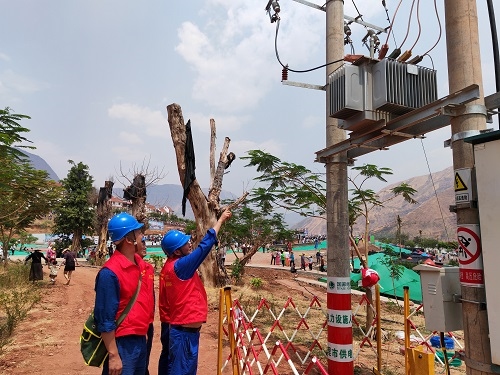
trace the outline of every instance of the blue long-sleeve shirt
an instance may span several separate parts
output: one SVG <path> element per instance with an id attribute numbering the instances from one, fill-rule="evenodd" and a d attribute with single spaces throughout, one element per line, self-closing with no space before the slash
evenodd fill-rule
<path id="1" fill-rule="evenodd" d="M 216 231 L 212 228 L 207 231 L 207 232 L 196 249 L 195 249 L 189 254 L 185 256 L 180 258 L 175 262 L 174 267 L 174 271 L 179 279 L 184 280 L 188 280 L 194 275 L 198 268 L 205 259 L 214 245 L 217 243 Z"/>
<path id="2" fill-rule="evenodd" d="M 118 279 L 114 272 L 107 268 L 102 268 L 96 278 L 95 287 L 96 295 L 94 311 L 94 315 L 98 330 L 101 332 L 109 332 L 116 329 L 116 324 L 115 319 L 119 304 L 120 288 Z"/>

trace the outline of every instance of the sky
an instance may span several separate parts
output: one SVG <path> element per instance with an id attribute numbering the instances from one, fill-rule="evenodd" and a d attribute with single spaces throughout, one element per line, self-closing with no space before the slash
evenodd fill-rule
<path id="1" fill-rule="evenodd" d="M 27 137 L 37 149 L 29 151 L 46 160 L 61 179 L 67 175 L 71 160 L 88 165 L 96 188 L 113 176 L 116 188 L 127 182 L 120 175 L 132 176 L 134 171 L 144 169 L 163 177 L 158 184 L 180 184 L 175 155 L 167 119 L 167 104 L 176 103 L 181 106 L 185 121 L 191 120 L 196 157 L 196 174 L 201 187 L 209 187 L 209 166 L 210 118 L 215 119 L 217 132 L 217 161 L 225 136 L 231 139 L 229 150 L 241 158 L 248 150 L 259 149 L 270 153 L 285 161 L 303 165 L 314 171 L 324 172 L 324 165 L 314 162 L 315 152 L 325 148 L 325 92 L 288 86 L 281 84 L 281 66 L 277 60 L 274 43 L 277 23 L 271 23 L 264 9 L 268 1 L 218 0 L 162 1 L 100 0 L 0 0 L 2 19 L 0 26 L 0 106 L 32 117 L 20 123 L 31 130 Z M 325 13 L 291 0 L 280 0 L 281 11 L 278 38 L 278 53 L 281 61 L 295 70 L 306 70 L 325 64 Z M 393 169 L 393 175 L 386 179 L 391 183 L 442 170 L 452 165 L 451 149 L 442 146 L 452 133 L 448 126 L 426 135 L 424 140 L 409 140 L 384 151 L 376 151 L 358 158 L 355 165 L 372 164 Z M 409 48 L 415 41 L 414 54 L 426 52 L 438 40 L 439 30 L 432 0 L 420 0 L 421 37 L 417 40 L 418 28 L 415 12 L 409 23 L 411 1 L 403 0 L 394 22 L 394 36 L 400 45 L 410 24 L 408 38 L 402 49 Z M 486 3 L 479 0 L 478 9 L 481 54 L 485 96 L 495 92 L 491 40 Z M 345 0 L 345 15 L 356 17 L 360 9 L 364 21 L 382 27 L 389 26 L 388 17 L 379 0 Z M 237 195 L 254 187 L 255 170 L 245 167 L 246 161 L 236 159 L 224 177 L 223 188 Z M 439 98 L 448 94 L 445 32 L 443 28 L 441 40 L 420 65 L 437 69 Z M 326 84 L 325 67 L 305 74 L 289 73 L 289 80 L 318 85 Z M 353 52 L 368 55 L 368 49 L 360 42 L 366 34 L 364 26 L 352 24 Z M 393 17 L 398 1 L 386 0 L 389 16 Z M 444 28 L 443 0 L 437 0 L 440 21 Z M 386 184 L 374 183 L 371 187 L 376 190 L 383 188 Z M 351 53 L 351 46 L 346 46 L 345 53 Z M 388 42 L 394 48 L 392 35 Z M 498 128 L 496 123 L 487 126 Z"/>

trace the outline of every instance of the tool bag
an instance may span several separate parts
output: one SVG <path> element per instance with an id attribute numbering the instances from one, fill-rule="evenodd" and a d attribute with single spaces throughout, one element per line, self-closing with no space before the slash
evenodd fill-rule
<path id="1" fill-rule="evenodd" d="M 108 355 L 107 349 L 101 336 L 101 332 L 97 329 L 97 325 L 94 319 L 94 312 L 92 311 L 85 323 L 83 329 L 83 331 L 80 337 L 80 350 L 85 362 L 88 366 L 101 367 Z M 141 278 L 139 275 L 139 280 L 137 288 L 134 295 L 131 299 L 122 313 L 115 323 L 117 328 L 123 321 L 135 302 L 141 285 Z"/>

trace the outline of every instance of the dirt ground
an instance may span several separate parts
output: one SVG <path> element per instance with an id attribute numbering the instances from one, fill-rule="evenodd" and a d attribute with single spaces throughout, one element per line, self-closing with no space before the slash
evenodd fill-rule
<path id="1" fill-rule="evenodd" d="M 16 329 L 11 342 L 0 356 L 0 374 L 45 374 L 49 375 L 78 374 L 101 374 L 101 369 L 85 366 L 79 350 L 79 339 L 83 324 L 92 309 L 94 301 L 94 280 L 98 268 L 82 266 L 77 268 L 69 286 L 64 285 L 61 274 L 55 285 L 49 285 L 47 268 L 43 269 L 45 273 L 43 284 L 44 291 L 41 302 L 34 307 L 26 319 Z M 306 282 L 298 282 L 294 275 L 278 266 L 271 266 L 267 268 L 247 268 L 245 279 L 248 285 L 250 278 L 260 278 L 264 284 L 255 292 L 248 287 L 238 286 L 233 288 L 231 297 L 249 301 L 254 310 L 245 313 L 252 315 L 258 304 L 259 298 L 271 298 L 276 306 L 284 306 L 288 298 L 292 298 L 293 302 L 292 306 L 299 305 L 298 301 L 302 301 L 302 311 L 306 310 L 315 295 L 324 310 L 326 308 L 326 289 Z M 403 330 L 402 319 L 399 309 L 394 303 L 383 304 L 382 323 L 384 330 L 384 342 L 382 346 L 382 369 L 384 374 L 404 374 L 404 357 L 400 352 L 402 341 L 395 339 L 394 333 Z M 198 375 L 212 375 L 217 373 L 218 321 L 219 317 L 218 304 L 219 297 L 218 290 L 209 290 L 209 317 L 201 332 Z M 365 344 L 354 364 L 356 374 L 369 374 L 377 364 L 374 349 Z M 156 319 L 154 340 L 149 368 L 150 374 L 157 374 L 157 365 L 161 346 L 159 338 L 160 328 L 159 319 Z M 270 258 L 269 254 L 256 254 L 251 266 L 267 265 Z M 298 340 L 297 348 L 303 358 L 309 343 Z M 309 311 L 309 325 L 306 331 L 313 331 L 315 321 Z M 451 374 L 465 373 L 465 365 L 452 369 Z M 356 343 L 363 337 L 358 329 L 354 334 Z M 283 375 L 293 373 L 283 368 L 284 360 L 279 373 Z M 353 295 L 353 308 L 356 308 L 360 297 Z M 326 340 L 326 327 L 319 336 Z M 223 374 L 230 374 L 232 369 L 228 365 Z M 293 320 L 288 310 L 283 316 Z M 321 329 L 321 320 L 325 318 L 318 318 L 317 325 Z M 436 366 L 436 372 L 443 372 L 443 368 Z M 310 374 L 320 374 L 315 369 Z M 227 263 L 232 260 L 228 256 Z"/>

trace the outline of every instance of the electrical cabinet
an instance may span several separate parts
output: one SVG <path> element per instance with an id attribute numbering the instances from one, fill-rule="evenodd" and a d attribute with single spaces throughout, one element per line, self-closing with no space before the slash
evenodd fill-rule
<path id="1" fill-rule="evenodd" d="M 484 269 L 484 280 L 489 331 L 492 364 L 500 365 L 500 300 L 497 287 L 500 283 L 500 273 L 498 269 L 500 262 L 500 254 L 498 242 L 500 223 L 499 215 L 500 209 L 499 189 L 500 185 L 500 170 L 497 165 L 500 157 L 500 132 L 498 130 L 467 138 L 463 141 L 474 144 L 474 158 L 477 187 L 477 194 L 479 213 L 481 247 Z"/>
<path id="2" fill-rule="evenodd" d="M 431 331 L 447 332 L 459 330 L 463 329 L 462 316 L 462 304 L 457 302 L 457 297 L 461 296 L 461 288 L 459 278 L 459 267 L 444 267 L 440 268 L 421 264 L 412 269 L 420 271 L 421 285 L 426 328 Z"/>

